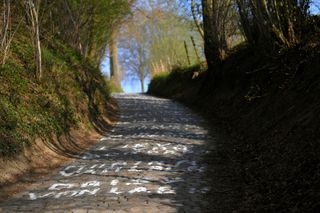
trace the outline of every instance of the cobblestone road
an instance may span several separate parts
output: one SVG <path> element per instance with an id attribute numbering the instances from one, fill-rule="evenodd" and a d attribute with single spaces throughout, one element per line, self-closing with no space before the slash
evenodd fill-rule
<path id="1" fill-rule="evenodd" d="M 210 212 L 210 204 L 205 195 L 211 190 L 204 175 L 207 167 L 203 161 L 203 156 L 210 151 L 206 142 L 211 141 L 205 128 L 205 121 L 183 106 L 172 101 L 143 95 L 115 95 L 121 109 L 121 115 L 119 121 L 110 134 L 103 138 L 94 146 L 69 164 L 37 183 L 32 185 L 25 191 L 18 194 L 11 199 L 0 205 L 0 212 L 133 212 L 163 212 Z"/>

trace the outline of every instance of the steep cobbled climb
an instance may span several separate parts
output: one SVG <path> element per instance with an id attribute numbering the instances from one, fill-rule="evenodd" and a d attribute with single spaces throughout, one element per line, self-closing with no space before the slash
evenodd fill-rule
<path id="1" fill-rule="evenodd" d="M 205 195 L 211 190 L 204 174 L 207 167 L 202 158 L 210 151 L 208 144 L 212 144 L 204 120 L 183 106 L 170 100 L 135 94 L 118 94 L 114 96 L 120 105 L 121 113 L 119 121 L 110 134 L 103 138 L 94 146 L 69 164 L 55 172 L 4 203 L 0 204 L 0 212 L 140 212 L 210 212 L 209 203 Z"/>

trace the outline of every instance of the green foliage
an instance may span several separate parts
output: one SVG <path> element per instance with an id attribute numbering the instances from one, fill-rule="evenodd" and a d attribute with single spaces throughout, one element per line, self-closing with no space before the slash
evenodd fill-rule
<path id="1" fill-rule="evenodd" d="M 61 37 L 63 40 L 75 49 L 83 56 L 97 63 L 100 63 L 104 55 L 111 31 L 119 22 L 123 18 L 130 12 L 130 6 L 127 0 L 87 0 L 83 1 L 77 0 L 71 0 L 67 1 L 63 0 L 57 0 L 50 3 L 46 2 L 42 4 L 42 9 L 41 14 L 43 18 L 42 21 L 42 28 L 46 29 L 46 32 L 50 32 L 50 34 Z"/>
<path id="2" fill-rule="evenodd" d="M 181 17 L 177 16 L 174 12 L 167 12 L 164 14 L 165 18 L 156 19 L 154 22 L 156 23 L 150 23 L 154 26 L 151 27 L 154 33 L 154 37 L 151 43 L 150 50 L 150 55 L 152 63 L 163 63 L 167 64 L 184 66 L 188 65 L 188 61 L 184 45 L 184 42 L 186 42 L 190 53 L 191 63 L 196 63 L 197 59 L 191 43 L 190 36 L 195 35 L 197 36 L 197 43 L 201 43 L 200 38 L 197 33 L 193 31 L 192 26 L 193 22 L 186 20 Z"/>

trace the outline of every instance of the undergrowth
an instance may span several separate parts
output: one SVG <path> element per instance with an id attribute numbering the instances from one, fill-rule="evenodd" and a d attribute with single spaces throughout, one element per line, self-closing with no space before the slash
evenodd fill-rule
<path id="1" fill-rule="evenodd" d="M 24 33 L 19 33 L 19 37 L 15 38 L 11 48 L 10 56 L 5 65 L 0 67 L 0 156 L 7 157 L 11 157 L 18 153 L 25 147 L 31 145 L 36 138 L 41 138 L 45 139 L 53 135 L 58 135 L 67 134 L 71 128 L 75 128 L 81 125 L 93 126 L 89 124 L 94 120 L 94 116 L 98 116 L 109 97 L 110 91 L 99 70 L 97 65 L 80 57 L 81 56 L 67 46 L 59 38 L 43 38 L 42 44 L 43 66 L 44 77 L 39 83 L 35 77 L 34 51 L 31 39 Z"/>
<path id="2" fill-rule="evenodd" d="M 192 84 L 197 81 L 197 77 L 205 71 L 201 64 L 197 64 L 195 65 L 184 67 L 176 67 L 170 71 L 166 72 L 162 72 L 158 74 L 153 77 L 151 82 L 150 83 L 148 93 L 161 96 L 166 96 L 169 94 L 175 94 L 181 92 L 188 84 Z"/>

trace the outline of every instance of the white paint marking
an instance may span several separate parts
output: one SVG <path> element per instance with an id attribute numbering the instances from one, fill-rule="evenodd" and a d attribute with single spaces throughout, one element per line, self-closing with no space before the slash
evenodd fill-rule
<path id="1" fill-rule="evenodd" d="M 137 166 L 141 164 L 142 162 L 143 161 L 139 161 L 135 163 L 134 166 Z"/>
<path id="2" fill-rule="evenodd" d="M 81 172 L 81 171 L 86 167 L 82 165 L 80 166 L 71 165 L 71 166 L 66 167 L 66 168 L 59 172 L 62 176 L 68 177 Z M 67 170 L 71 170 L 70 172 Z M 78 170 L 75 170 L 76 169 Z"/>
<path id="3" fill-rule="evenodd" d="M 107 147 L 103 146 L 99 148 L 100 151 L 105 150 L 107 149 L 105 148 Z"/>
<path id="4" fill-rule="evenodd" d="M 138 193 L 145 192 L 145 193 L 148 192 L 147 188 L 145 187 L 138 187 L 134 189 L 133 189 L 128 192 L 130 194 Z"/>
<path id="5" fill-rule="evenodd" d="M 206 168 L 207 167 L 203 166 L 201 167 L 199 167 L 201 168 L 197 170 L 201 173 L 205 172 Z"/>
<path id="6" fill-rule="evenodd" d="M 106 167 L 101 173 L 101 174 L 108 173 L 108 169 Z"/>
<path id="7" fill-rule="evenodd" d="M 29 193 L 29 196 L 30 200 L 35 200 L 40 198 L 44 198 L 55 195 L 56 192 L 49 192 L 49 193 L 42 195 L 38 196 L 37 197 L 35 193 Z"/>
<path id="8" fill-rule="evenodd" d="M 81 196 L 87 193 L 87 194 L 91 195 L 95 195 L 100 189 L 101 188 L 96 188 L 92 190 L 85 189 L 77 193 L 76 196 L 77 197 Z"/>
<path id="9" fill-rule="evenodd" d="M 142 162 L 143 161 L 139 161 L 135 163 L 134 166 L 133 166 L 127 171 L 132 172 L 139 172 L 143 170 L 138 170 L 137 167 L 138 169 L 138 164 L 139 166 Z"/>
<path id="10" fill-rule="evenodd" d="M 76 191 L 66 191 L 64 192 L 60 192 L 55 195 L 54 198 L 58 199 L 59 198 L 62 196 L 67 196 L 72 197 L 76 195 L 77 195 L 78 192 Z"/>
<path id="11" fill-rule="evenodd" d="M 131 180 L 131 182 L 127 182 L 126 185 L 138 185 L 150 183 L 150 181 L 138 179 L 136 180 Z"/>
<path id="12" fill-rule="evenodd" d="M 54 185 L 50 186 L 48 190 L 56 190 L 58 191 L 64 189 L 69 189 L 75 187 L 75 184 L 70 184 L 59 183 L 55 184 L 52 184 Z"/>
<path id="13" fill-rule="evenodd" d="M 166 150 L 164 153 L 164 155 L 170 154 L 175 155 L 177 153 L 175 151 L 171 150 Z"/>
<path id="14" fill-rule="evenodd" d="M 180 145 L 178 145 L 172 148 L 177 151 L 183 151 L 181 152 L 186 153 L 188 150 L 187 146 L 179 144 Z"/>
<path id="15" fill-rule="evenodd" d="M 83 174 L 94 174 L 92 175 L 96 174 L 96 171 L 94 169 L 89 169 L 85 171 L 84 170 Z"/>
<path id="16" fill-rule="evenodd" d="M 188 160 L 180 160 L 182 161 L 178 161 L 174 167 L 176 168 L 180 166 L 181 164 L 189 162 Z"/>
<path id="17" fill-rule="evenodd" d="M 163 166 L 152 166 L 148 169 L 150 170 L 164 171 L 162 170 L 164 170 Z"/>
<path id="18" fill-rule="evenodd" d="M 122 192 L 119 192 L 117 187 L 112 187 L 110 191 L 110 193 L 115 194 L 122 194 Z"/>
<path id="19" fill-rule="evenodd" d="M 106 164 L 102 164 L 97 168 L 101 168 L 100 169 L 106 166 Z"/>
<path id="20" fill-rule="evenodd" d="M 196 190 L 195 188 L 190 188 L 188 192 L 188 193 L 193 194 L 197 191 Z"/>
<path id="21" fill-rule="evenodd" d="M 115 172 L 118 172 L 116 173 L 120 172 L 120 171 L 123 167 L 120 166 L 126 166 L 127 164 L 127 162 L 115 162 L 117 163 L 113 163 L 111 166 L 111 169 L 114 169 L 116 166 Z"/>
<path id="22" fill-rule="evenodd" d="M 205 194 L 206 193 L 210 191 L 210 187 L 205 187 L 201 189 L 201 193 Z"/>
<path id="23" fill-rule="evenodd" d="M 119 183 L 119 180 L 112 180 L 110 184 L 110 185 L 115 186 Z"/>
<path id="24" fill-rule="evenodd" d="M 93 169 L 97 167 L 99 165 L 96 164 L 92 166 L 91 165 L 90 169 Z"/>
<path id="25" fill-rule="evenodd" d="M 88 181 L 88 182 L 81 184 L 81 188 L 91 187 L 95 187 L 100 186 L 100 182 L 98 181 Z"/>
<path id="26" fill-rule="evenodd" d="M 161 186 L 163 187 L 159 187 L 157 191 L 158 194 L 175 194 L 175 191 L 173 189 L 172 190 L 170 186 Z"/>
<path id="27" fill-rule="evenodd" d="M 175 178 L 166 178 L 162 181 L 161 182 L 165 184 L 169 184 L 179 182 L 184 182 L 184 179 L 180 178 L 182 177 L 177 177 Z"/>
<path id="28" fill-rule="evenodd" d="M 37 198 L 36 194 L 34 193 L 29 193 L 29 199 L 32 200 L 36 200 Z"/>

